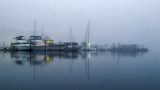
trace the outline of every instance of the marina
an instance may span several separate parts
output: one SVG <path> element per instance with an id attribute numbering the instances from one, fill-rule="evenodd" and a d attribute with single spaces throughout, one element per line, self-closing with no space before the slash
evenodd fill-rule
<path id="1" fill-rule="evenodd" d="M 118 52 L 121 51 L 129 52 L 133 51 L 138 52 L 145 52 L 149 51 L 149 49 L 144 47 L 142 46 L 144 45 L 130 44 L 116 44 L 115 46 L 115 43 L 110 45 L 91 45 L 86 42 L 81 42 L 83 43 L 79 44 L 76 42 L 62 42 L 56 43 L 51 39 L 48 37 L 41 38 L 43 37 L 41 36 L 30 36 L 29 39 L 26 39 L 25 36 L 16 36 L 18 37 L 14 38 L 13 39 L 10 46 L 6 46 L 4 45 L 0 47 L 0 51 L 114 51 Z"/>
<path id="2" fill-rule="evenodd" d="M 63 42 L 55 43 L 54 40 L 50 39 L 49 37 L 35 36 L 30 36 L 29 39 L 26 39 L 25 36 L 18 36 L 14 38 L 13 38 L 10 46 L 5 46 L 5 44 L 1 45 L 0 50 L 1 51 L 113 51 L 120 52 L 118 51 L 129 52 L 133 51 L 138 52 L 147 52 L 150 50 L 147 48 L 143 47 L 143 45 L 131 44 L 114 44 L 116 43 L 109 45 L 90 45 L 92 44 L 85 42 L 81 42 L 83 43 L 79 44 L 76 42 Z"/>
<path id="3" fill-rule="evenodd" d="M 95 44 L 91 44 L 90 37 L 90 20 L 88 23 L 86 27 L 85 37 L 84 41 L 82 41 L 79 45 L 79 43 L 74 41 L 73 38 L 72 28 L 70 25 L 70 37 L 69 35 L 70 40 L 68 42 L 64 42 L 58 41 L 60 42 L 53 42 L 55 41 L 48 36 L 43 33 L 43 27 L 42 30 L 42 35 L 36 35 L 35 30 L 36 32 L 36 20 L 35 18 L 34 27 L 34 34 L 28 37 L 28 38 L 24 36 L 17 36 L 14 38 L 12 38 L 11 43 L 10 45 L 6 46 L 4 42 L 3 44 L 0 48 L 0 51 L 114 51 L 118 52 L 123 51 L 128 52 L 132 51 L 137 52 L 148 52 L 149 50 L 148 48 L 144 48 L 143 45 L 131 44 L 119 44 L 121 43 L 116 44 L 114 43 L 110 45 L 107 44 L 103 45 Z"/>

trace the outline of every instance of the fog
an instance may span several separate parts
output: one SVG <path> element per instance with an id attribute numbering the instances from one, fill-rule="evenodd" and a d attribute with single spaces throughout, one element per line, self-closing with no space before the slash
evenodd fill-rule
<path id="1" fill-rule="evenodd" d="M 63 41 L 69 41 L 70 26 L 72 26 L 73 33 L 74 37 L 74 41 L 79 42 L 84 41 L 85 35 L 86 26 L 89 20 L 91 22 L 90 39 L 91 43 L 104 44 L 118 43 L 122 43 L 126 44 L 131 43 L 142 44 L 147 47 L 158 47 L 160 43 L 159 44 L 160 32 L 160 0 L 0 0 L 0 44 L 4 43 L 10 44 L 12 38 L 19 35 L 23 35 L 27 36 L 33 35 L 33 31 L 34 20 L 37 19 L 36 35 L 41 35 L 43 26 L 43 32 L 51 38 L 56 42 Z"/>

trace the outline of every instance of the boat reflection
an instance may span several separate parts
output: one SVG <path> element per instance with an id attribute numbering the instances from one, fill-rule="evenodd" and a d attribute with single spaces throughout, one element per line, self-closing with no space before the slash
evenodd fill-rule
<path id="1" fill-rule="evenodd" d="M 45 52 L 41 51 L 37 52 L 39 51 L 35 52 L 29 52 L 20 51 L 16 52 L 9 52 L 11 53 L 11 57 L 14 61 L 15 59 L 16 64 L 22 65 L 25 64 L 23 63 L 27 61 L 31 64 L 29 65 L 33 65 L 48 64 L 50 62 L 51 62 L 56 58 L 62 59 L 65 58 L 72 59 L 76 59 L 78 56 L 78 52 Z"/>
<path id="2" fill-rule="evenodd" d="M 87 60 L 90 60 L 94 55 L 94 57 L 101 56 L 109 56 L 107 57 L 112 56 L 114 58 L 118 58 L 118 60 L 122 57 L 135 57 L 142 56 L 148 52 L 116 52 L 112 51 L 114 52 L 102 51 L 97 51 L 81 52 L 65 51 L 55 51 L 57 52 L 49 51 L 48 52 L 42 51 L 27 52 L 23 51 L 18 51 L 16 52 L 9 52 L 12 60 L 14 60 L 16 64 L 21 65 L 22 65 L 26 62 L 29 62 L 30 65 L 39 65 L 44 64 L 46 65 L 50 63 L 48 62 L 52 62 L 54 59 L 65 60 L 63 59 L 68 60 L 78 60 L 78 58 L 79 58 L 85 61 L 85 63 L 89 63 L 89 61 Z M 6 53 L 5 51 L 4 53 Z"/>

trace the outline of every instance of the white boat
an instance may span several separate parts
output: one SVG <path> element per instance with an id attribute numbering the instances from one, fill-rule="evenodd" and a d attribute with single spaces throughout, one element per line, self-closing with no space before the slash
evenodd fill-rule
<path id="1" fill-rule="evenodd" d="M 24 37 L 25 36 L 17 36 L 17 37 L 12 39 L 11 46 L 12 49 L 15 50 L 23 50 L 27 51 L 30 50 L 30 45 Z"/>
<path id="2" fill-rule="evenodd" d="M 37 36 L 33 35 L 32 37 L 31 35 L 29 40 L 31 45 L 31 50 L 34 51 L 40 51 L 47 50 L 47 43 L 46 45 L 42 38 L 42 36 Z"/>

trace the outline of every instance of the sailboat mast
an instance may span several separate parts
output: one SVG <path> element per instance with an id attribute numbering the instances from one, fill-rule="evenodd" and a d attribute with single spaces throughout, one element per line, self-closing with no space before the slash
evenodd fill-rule
<path id="1" fill-rule="evenodd" d="M 87 37 L 88 33 L 88 30 L 86 29 L 84 42 L 88 42 L 88 35 Z"/>
<path id="2" fill-rule="evenodd" d="M 43 26 L 42 29 L 42 38 L 44 34 L 43 33 Z"/>
<path id="3" fill-rule="evenodd" d="M 34 36 L 35 36 L 36 24 L 36 20 L 35 18 L 34 27 Z"/>
<path id="4" fill-rule="evenodd" d="M 89 43 L 90 39 L 89 41 L 90 35 L 90 20 L 87 27 L 88 29 L 88 45 Z"/>

